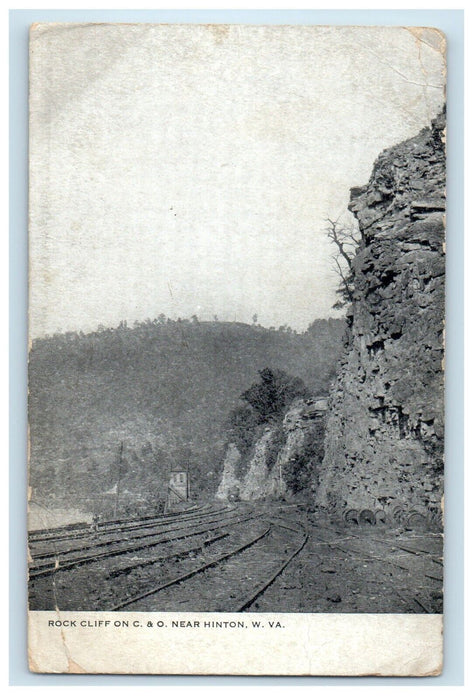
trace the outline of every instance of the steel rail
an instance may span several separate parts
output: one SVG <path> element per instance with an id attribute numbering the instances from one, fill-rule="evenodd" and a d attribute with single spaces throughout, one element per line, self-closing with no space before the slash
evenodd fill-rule
<path id="1" fill-rule="evenodd" d="M 301 531 L 289 526 L 269 521 L 269 528 L 261 536 L 229 553 L 215 559 L 208 563 L 172 580 L 120 603 L 111 610 L 115 611 L 120 610 L 140 600 L 186 580 L 225 561 L 247 549 L 261 539 L 269 534 L 273 525 L 303 535 L 303 540 L 299 545 L 282 563 L 274 573 L 259 586 L 257 590 L 252 592 L 251 596 L 239 604 L 234 612 L 243 612 L 249 608 L 267 589 L 286 568 L 291 562 L 302 550 L 306 544 L 309 537 L 305 530 Z"/>
<path id="2" fill-rule="evenodd" d="M 151 559 L 140 561 L 123 567 L 114 569 L 105 576 L 105 579 L 111 579 L 130 572 L 138 568 L 144 568 L 170 559 L 181 558 L 193 552 L 201 551 L 206 547 L 214 543 L 230 536 L 229 531 L 204 540 L 201 544 L 192 546 L 187 549 L 173 552 Z"/>
<path id="3" fill-rule="evenodd" d="M 32 555 L 33 560 L 44 559 L 56 559 L 60 556 L 111 546 L 122 542 L 127 538 L 121 537 L 119 538 L 110 540 L 90 542 L 84 546 L 61 550 L 42 552 L 38 552 Z M 128 538 L 130 541 L 161 535 L 185 529 L 186 526 L 179 528 L 171 528 L 150 533 L 146 533 Z M 223 521 L 219 519 L 208 521 L 204 517 L 200 515 L 201 520 L 197 525 L 218 523 Z M 210 515 L 221 513 L 223 514 L 230 512 L 227 510 L 223 511 L 219 511 Z M 142 530 L 147 528 L 137 527 L 136 529 Z M 178 524 L 182 522 L 177 520 Z"/>
<path id="4" fill-rule="evenodd" d="M 34 579 L 55 574 L 61 570 L 67 570 L 103 559 L 151 548 L 159 545 L 208 533 L 219 528 L 213 527 L 207 527 L 206 529 L 188 532 L 184 534 L 162 540 L 150 542 L 143 544 L 128 546 L 118 550 L 99 552 L 86 556 L 60 562 L 57 559 L 53 567 L 50 563 L 47 564 L 29 567 L 29 579 Z M 255 518 L 253 516 L 227 523 L 229 521 L 220 521 L 220 525 L 226 526 L 229 524 L 239 524 Z M 213 523 L 219 521 L 211 521 Z"/>
<path id="5" fill-rule="evenodd" d="M 429 561 L 430 561 L 443 567 L 443 562 L 426 550 L 420 548 L 416 550 L 396 543 L 390 540 L 377 538 L 372 538 L 373 541 L 378 543 L 383 544 L 416 556 L 426 555 Z M 348 553 L 358 554 L 367 558 L 377 559 L 388 563 L 399 568 L 404 569 L 408 568 L 389 560 L 377 556 L 354 549 L 350 550 L 339 547 L 338 548 Z M 362 542 L 366 542 L 360 535 L 353 533 L 349 534 L 336 528 L 329 528 L 323 525 L 323 529 L 338 535 L 346 534 L 348 538 L 359 540 Z M 331 543 L 323 541 L 322 543 L 330 546 Z M 436 578 L 433 576 L 428 576 L 428 574 L 423 574 L 430 578 Z"/>
<path id="6" fill-rule="evenodd" d="M 168 525 L 173 523 L 186 521 L 208 515 L 218 514 L 229 510 L 233 510 L 235 507 L 227 507 L 216 510 L 194 513 L 188 515 L 178 516 L 174 515 L 171 517 L 166 515 L 166 519 L 156 516 L 155 518 L 139 519 L 130 520 L 131 525 L 125 526 L 120 525 L 111 527 L 107 524 L 103 523 L 94 534 L 103 535 L 110 534 L 116 532 L 127 532 L 139 529 L 144 529 L 153 527 L 157 525 Z M 29 544 L 32 545 L 44 542 L 57 542 L 61 540 L 69 540 L 87 538 L 93 531 L 91 525 L 87 528 L 71 534 L 64 533 L 57 537 L 54 536 L 42 538 L 28 538 Z M 111 523 L 117 523 L 120 521 L 108 521 Z"/>
<path id="7" fill-rule="evenodd" d="M 34 538 L 41 538 L 44 536 L 59 534 L 60 536 L 63 532 L 67 536 L 68 531 L 80 529 L 83 530 L 89 530 L 91 523 L 84 521 L 61 526 L 54 528 L 47 528 L 32 530 L 29 531 L 28 536 Z M 177 517 L 180 513 L 161 513 L 147 516 L 116 519 L 104 521 L 99 523 L 99 527 L 103 527 L 114 524 L 124 524 L 128 522 L 132 523 L 138 520 L 146 521 L 148 520 L 163 519 Z M 211 507 L 209 503 L 200 506 L 194 505 L 189 508 L 182 511 L 182 515 Z"/>
<path id="8" fill-rule="evenodd" d="M 434 558 L 430 551 L 421 548 L 413 549 L 396 543 L 391 540 L 374 537 L 373 536 L 372 541 L 387 545 L 415 555 L 425 554 L 430 556 L 432 561 L 441 565 L 443 565 L 443 561 Z M 347 534 L 345 530 L 341 530 L 338 528 L 329 528 L 323 525 L 323 529 L 328 530 L 337 534 Z M 350 531 L 349 537 L 363 541 L 365 541 L 360 535 Z M 435 538 L 444 536 L 442 534 L 430 533 L 426 536 L 435 537 Z"/>
<path id="9" fill-rule="evenodd" d="M 251 596 L 238 606 L 234 612 L 244 612 L 267 590 L 276 579 L 287 567 L 296 556 L 300 553 L 307 543 L 309 537 L 306 531 L 302 542 L 283 563 L 270 578 L 265 581 Z M 286 525 L 286 529 L 293 529 L 288 527 Z M 278 526 L 285 527 L 280 525 L 276 524 Z"/>
<path id="10" fill-rule="evenodd" d="M 271 530 L 271 524 L 263 533 L 235 549 L 212 560 L 212 561 L 200 566 L 193 570 L 151 589 L 123 601 L 111 608 L 111 612 L 121 610 L 138 601 L 155 594 L 165 589 L 178 584 L 189 579 L 198 574 L 211 568 L 224 561 L 225 561 L 249 548 L 268 535 Z"/>

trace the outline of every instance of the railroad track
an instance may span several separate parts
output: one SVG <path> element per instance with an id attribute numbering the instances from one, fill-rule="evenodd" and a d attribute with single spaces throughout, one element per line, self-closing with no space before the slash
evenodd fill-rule
<path id="1" fill-rule="evenodd" d="M 122 600 L 111 609 L 115 611 L 122 610 L 179 610 L 183 603 L 187 611 L 203 610 L 208 611 L 243 612 L 249 610 L 300 552 L 307 542 L 308 536 L 305 530 L 262 518 L 259 532 L 204 562 L 183 572 L 176 576 L 170 576 L 156 584 Z M 287 532 L 291 533 L 288 540 Z M 179 600 L 183 595 L 185 600 Z"/>
<path id="2" fill-rule="evenodd" d="M 217 512 L 215 508 L 207 506 L 197 506 L 188 509 L 181 514 L 172 514 L 149 516 L 141 518 L 120 519 L 102 522 L 98 524 L 96 534 L 101 535 L 116 532 L 124 532 L 131 531 L 138 528 L 151 527 L 161 524 L 166 524 L 187 519 L 196 518 L 210 510 Z M 40 543 L 47 542 L 59 542 L 63 540 L 69 541 L 75 539 L 79 539 L 90 536 L 93 531 L 92 524 L 81 523 L 76 526 L 67 526 L 63 528 L 57 528 L 46 530 L 37 530 L 29 533 L 28 538 L 30 546 Z M 222 507 L 220 511 L 225 510 Z"/>
<path id="3" fill-rule="evenodd" d="M 319 534 L 313 537 L 314 546 L 326 547 L 330 550 L 340 552 L 357 561 L 374 562 L 381 562 L 384 566 L 384 570 L 389 575 L 382 578 L 384 583 L 406 606 L 406 611 L 418 613 L 432 613 L 436 611 L 428 600 L 424 598 L 422 593 L 423 587 L 413 595 L 411 591 L 401 591 L 398 586 L 391 584 L 389 571 L 400 569 L 408 575 L 418 566 L 420 577 L 443 582 L 442 572 L 443 562 L 432 555 L 431 550 L 420 547 L 412 548 L 399 543 L 391 539 L 372 537 L 365 538 L 358 534 L 334 527 L 318 527 Z M 367 542 L 374 548 L 376 544 L 382 545 L 381 551 L 367 551 Z M 396 560 L 393 555 L 396 549 L 402 554 L 402 562 Z M 324 561 L 322 556 L 319 561 Z"/>
<path id="4" fill-rule="evenodd" d="M 441 590 L 432 587 L 432 581 L 443 583 L 442 570 L 443 562 L 438 554 L 442 541 L 437 534 L 430 533 L 416 536 L 414 540 L 412 535 L 402 540 L 392 537 L 382 537 L 375 535 L 375 531 L 368 528 L 364 534 L 354 533 L 351 529 L 317 523 L 316 528 L 311 528 L 310 543 L 310 568 L 316 573 L 328 568 L 328 574 L 339 573 L 346 581 L 350 581 L 350 574 L 353 570 L 353 588 L 358 584 L 360 567 L 366 568 L 366 577 L 368 584 L 372 576 L 371 571 L 377 571 L 376 583 L 378 590 L 382 591 L 384 586 L 403 603 L 404 612 L 419 613 L 437 613 L 441 608 Z M 329 576 L 324 578 L 327 590 L 340 588 L 340 579 Z M 323 612 L 328 611 L 318 607 L 323 599 L 331 602 L 332 598 L 321 598 L 320 593 L 324 587 L 323 583 L 317 594 L 320 598 L 313 601 L 314 611 Z M 354 600 L 349 597 L 343 599 L 348 605 L 348 610 L 343 610 L 339 607 L 340 612 L 353 611 Z M 332 563 L 336 562 L 344 561 L 343 566 L 333 568 Z M 296 518 L 291 524 L 303 526 Z M 345 595 L 348 587 L 342 585 Z M 433 592 L 437 598 L 430 597 Z M 415 575 L 416 583 L 411 579 Z"/>
<path id="5" fill-rule="evenodd" d="M 418 547 L 414 549 L 403 544 L 400 544 L 391 539 L 375 537 L 371 537 L 370 541 L 376 543 L 382 544 L 384 549 L 389 548 L 393 551 L 396 550 L 420 557 L 425 554 L 424 560 L 443 567 L 443 561 L 432 555 L 431 551 Z M 376 559 L 384 562 L 392 566 L 406 570 L 409 570 L 406 566 L 386 557 L 382 557 L 373 553 L 364 552 L 352 547 L 342 546 L 333 542 L 332 545 L 340 550 L 345 552 L 363 556 L 367 558 Z M 336 528 L 332 528 L 328 530 L 338 536 L 342 536 L 345 543 L 351 540 L 355 540 L 363 542 L 363 538 L 360 535 L 353 533 L 348 534 Z M 424 574 L 431 579 L 437 577 Z M 442 580 L 438 577 L 437 580 Z"/>
<path id="6" fill-rule="evenodd" d="M 171 561 L 175 562 L 185 557 L 194 555 L 205 550 L 205 548 L 230 536 L 230 532 L 226 531 L 208 537 L 202 541 L 195 544 L 186 544 L 182 547 L 173 548 L 172 552 L 149 558 L 143 559 L 130 563 L 119 565 L 111 569 L 105 578 L 110 579 L 116 578 L 120 576 L 128 574 L 138 569 L 141 570 L 159 563 L 160 564 L 167 561 Z"/>
<path id="7" fill-rule="evenodd" d="M 237 504 L 230 507 L 209 507 L 156 522 L 139 520 L 116 524 L 116 528 L 98 535 L 72 539 L 69 545 L 61 537 L 54 552 L 49 541 L 33 543 L 34 560 L 30 567 L 31 609 L 159 611 L 218 611 L 222 612 L 271 611 L 353 612 L 359 610 L 355 596 L 359 593 L 370 612 L 384 612 L 371 603 L 369 596 L 376 594 L 376 600 L 397 598 L 401 612 L 422 613 L 438 612 L 440 603 L 432 595 L 440 590 L 431 580 L 441 582 L 441 560 L 437 558 L 441 541 L 433 542 L 428 534 L 421 539 L 380 537 L 373 529 L 365 533 L 314 522 L 309 526 L 304 515 L 294 511 L 297 506 L 265 507 Z M 344 582 L 341 605 L 327 604 L 340 581 Z M 294 559 L 299 562 L 289 577 L 283 573 Z M 298 578 L 305 566 L 311 573 L 312 579 Z M 412 570 L 416 578 L 416 588 L 412 588 Z M 309 591 L 313 584 L 314 594 L 311 599 Z M 357 586 L 361 591 L 350 591 Z"/>
<path id="8" fill-rule="evenodd" d="M 113 545 L 102 544 L 100 551 L 92 549 L 66 554 L 66 558 L 45 560 L 30 566 L 31 609 L 49 609 L 53 608 L 100 610 L 139 609 L 163 609 L 154 598 L 165 593 L 170 609 L 179 609 L 179 601 L 173 601 L 177 591 L 181 591 L 183 585 L 190 586 L 197 608 L 204 589 L 209 600 L 201 601 L 202 608 L 211 610 L 214 596 L 220 608 L 230 611 L 246 610 L 260 597 L 305 545 L 308 536 L 299 528 L 283 522 L 272 522 L 266 518 L 263 512 L 240 505 L 231 509 L 227 508 L 218 518 L 210 512 L 197 521 L 185 522 L 154 535 L 150 538 L 123 540 Z M 223 586 L 202 581 L 202 577 L 224 577 L 225 581 Z M 227 595 L 214 594 L 226 590 Z M 240 579 L 243 584 L 234 586 Z"/>
<path id="9" fill-rule="evenodd" d="M 165 523 L 166 529 L 159 528 L 160 523 L 156 523 L 143 525 L 140 524 L 134 525 L 118 533 L 114 530 L 113 535 L 119 534 L 120 536 L 115 539 L 107 539 L 106 535 L 112 533 L 93 533 L 89 532 L 87 537 L 82 537 L 84 544 L 75 543 L 75 546 L 62 549 L 57 548 L 44 550 L 32 547 L 31 550 L 32 559 L 35 560 L 45 558 L 56 558 L 76 552 L 81 552 L 105 546 L 110 546 L 128 539 L 137 539 L 149 537 L 156 534 L 164 534 L 175 531 L 175 525 L 181 525 L 197 518 L 197 525 L 203 522 L 208 522 L 209 517 L 217 516 L 217 519 L 211 522 L 218 522 L 218 516 L 229 514 L 233 509 L 229 507 L 218 510 L 210 511 L 204 516 L 200 514 L 197 516 L 177 519 L 171 523 Z M 146 531 L 152 529 L 152 534 Z M 167 527 L 172 524 L 174 527 Z"/>
<path id="10" fill-rule="evenodd" d="M 234 514 L 235 508 L 228 507 L 224 509 L 209 512 L 206 517 L 200 516 L 198 522 L 189 523 L 184 518 L 176 522 L 176 526 L 163 529 L 155 529 L 152 533 L 146 532 L 129 534 L 129 530 L 124 537 L 99 541 L 87 540 L 82 546 L 59 550 L 34 553 L 29 568 L 29 577 L 32 579 L 47 575 L 55 574 L 60 570 L 69 569 L 99 560 L 140 551 L 162 545 L 208 533 L 222 527 L 241 523 L 253 519 L 254 515 L 246 516 L 244 511 Z"/>
<path id="11" fill-rule="evenodd" d="M 196 521 L 181 517 L 179 526 L 170 527 L 168 522 L 153 534 L 147 532 L 145 538 L 135 534 L 115 540 L 113 546 L 104 542 L 85 545 L 82 551 L 60 557 L 54 552 L 48 552 L 49 558 L 33 561 L 29 568 L 30 609 L 51 609 L 57 607 L 64 609 L 108 609 L 109 600 L 117 598 L 116 585 L 112 591 L 109 583 L 116 579 L 119 587 L 124 585 L 121 569 L 142 572 L 148 570 L 153 574 L 157 566 L 160 571 L 174 560 L 178 561 L 199 551 L 207 551 L 231 534 L 224 531 L 225 527 L 232 529 L 257 517 L 254 513 L 247 515 L 249 509 L 244 506 L 222 508 L 209 510 Z M 102 593 L 111 593 L 105 601 Z"/>
<path id="12" fill-rule="evenodd" d="M 46 555 L 49 560 L 44 564 L 30 565 L 29 574 L 30 579 L 53 575 L 62 570 L 68 570 L 105 559 L 138 552 L 171 543 L 210 533 L 223 526 L 238 524 L 254 519 L 254 515 L 246 518 L 239 518 L 231 520 L 219 519 L 202 524 L 200 528 L 184 528 L 176 530 L 167 530 L 171 534 L 163 539 L 163 533 L 149 534 L 135 536 L 123 546 L 124 539 L 120 539 L 98 545 L 88 545 L 82 548 L 67 551 L 65 554 L 80 552 L 89 552 L 84 556 L 79 556 L 72 558 L 61 558 L 55 554 Z M 146 542 L 138 542 L 145 538 L 149 540 Z M 122 545 L 114 549 L 112 545 Z"/>

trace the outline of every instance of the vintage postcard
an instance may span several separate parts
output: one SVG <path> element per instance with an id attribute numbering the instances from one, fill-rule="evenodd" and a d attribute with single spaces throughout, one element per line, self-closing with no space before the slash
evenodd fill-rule
<path id="1" fill-rule="evenodd" d="M 30 33 L 29 543 L 29 663 L 32 671 L 50 673 L 429 676 L 442 671 L 444 406 L 443 398 L 445 235 L 446 41 L 436 28 L 402 27 L 96 24 L 34 24 Z"/>

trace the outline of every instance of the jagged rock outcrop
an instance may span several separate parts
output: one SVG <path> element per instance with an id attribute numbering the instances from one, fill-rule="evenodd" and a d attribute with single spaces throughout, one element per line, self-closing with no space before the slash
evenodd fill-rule
<path id="1" fill-rule="evenodd" d="M 223 472 L 216 495 L 216 498 L 220 500 L 226 500 L 229 494 L 240 492 L 241 487 L 241 482 L 236 475 L 239 463 L 241 459 L 241 455 L 236 445 L 232 442 L 227 447 L 224 462 Z"/>
<path id="2" fill-rule="evenodd" d="M 264 430 L 263 434 L 257 442 L 254 449 L 254 453 L 250 461 L 248 470 L 243 480 L 242 489 L 240 495 L 243 500 L 256 500 L 264 497 L 270 493 L 272 489 L 271 479 L 269 478 L 268 459 L 270 444 L 275 431 L 271 427 L 267 426 Z"/>
<path id="3" fill-rule="evenodd" d="M 228 445 L 221 480 L 216 494 L 216 498 L 225 500 L 237 494 L 243 500 L 256 500 L 270 496 L 290 496 L 298 492 L 314 488 L 323 456 L 323 437 L 327 402 L 325 398 L 307 399 L 298 398 L 292 402 L 285 414 L 279 422 L 273 421 L 262 426 L 251 450 L 246 458 L 242 456 L 233 442 Z"/>
<path id="4" fill-rule="evenodd" d="M 444 420 L 443 415 L 444 261 L 445 159 L 444 139 L 445 116 L 441 115 L 415 137 L 383 152 L 376 161 L 368 185 L 352 190 L 349 208 L 358 220 L 361 233 L 361 245 L 353 261 L 354 285 L 353 303 L 348 315 L 349 333 L 346 350 L 330 400 L 322 477 L 316 497 L 316 504 L 340 516 L 347 509 L 419 514 L 426 519 L 438 518 L 442 493 Z"/>

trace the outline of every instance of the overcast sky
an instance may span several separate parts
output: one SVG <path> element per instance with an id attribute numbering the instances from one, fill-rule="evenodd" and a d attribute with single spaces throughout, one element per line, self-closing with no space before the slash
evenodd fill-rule
<path id="1" fill-rule="evenodd" d="M 436 115 L 444 100 L 442 36 L 434 31 L 396 28 L 119 25 L 39 25 L 32 33 L 31 77 L 30 192 L 30 307 L 31 337 L 67 330 L 91 330 L 160 315 L 250 322 L 254 313 L 265 326 L 287 324 L 302 331 L 315 318 L 333 316 L 337 278 L 331 269 L 329 244 L 323 232 L 325 217 L 345 216 L 350 187 L 366 183 L 378 152 L 414 135 Z"/>

